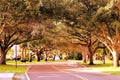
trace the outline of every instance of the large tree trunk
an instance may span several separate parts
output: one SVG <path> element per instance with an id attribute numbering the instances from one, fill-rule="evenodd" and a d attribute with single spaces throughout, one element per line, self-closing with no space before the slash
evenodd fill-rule
<path id="1" fill-rule="evenodd" d="M 86 63 L 87 61 L 86 55 L 83 54 L 83 63 Z"/>
<path id="2" fill-rule="evenodd" d="M 87 47 L 86 46 L 83 50 L 82 54 L 83 58 L 83 63 L 86 63 L 87 61 L 87 54 L 90 54 L 87 52 L 89 52 Z"/>
<path id="3" fill-rule="evenodd" d="M 40 59 L 41 54 L 40 56 L 39 52 L 36 53 L 37 57 L 37 60 L 39 63 Z"/>
<path id="4" fill-rule="evenodd" d="M 104 52 L 102 56 L 103 64 L 105 64 L 105 53 L 106 53 L 104 49 Z"/>
<path id="5" fill-rule="evenodd" d="M 94 64 L 93 61 L 93 54 L 91 52 L 89 55 L 89 65 L 93 65 Z"/>
<path id="6" fill-rule="evenodd" d="M 21 58 L 21 62 L 26 62 L 26 49 L 24 48 L 22 49 Z"/>
<path id="7" fill-rule="evenodd" d="M 32 62 L 32 51 L 30 51 L 29 56 L 29 62 Z"/>
<path id="8" fill-rule="evenodd" d="M 87 55 L 86 51 L 83 51 L 82 55 L 83 59 L 83 63 L 86 63 L 87 61 Z"/>
<path id="9" fill-rule="evenodd" d="M 114 61 L 113 59 L 114 63 L 114 67 L 118 67 L 119 65 L 119 54 L 118 53 L 114 51 L 112 54 L 113 54 L 113 57 Z"/>
<path id="10" fill-rule="evenodd" d="M 45 61 L 48 61 L 48 56 L 49 55 L 45 54 Z"/>
<path id="11" fill-rule="evenodd" d="M 89 55 L 89 65 L 93 65 L 94 64 L 93 61 L 93 54 L 90 47 L 87 47 L 88 51 L 87 51 Z"/>
<path id="12" fill-rule="evenodd" d="M 37 56 L 37 60 L 39 63 L 40 59 L 40 56 Z"/>
<path id="13" fill-rule="evenodd" d="M 0 64 L 6 64 L 6 54 L 4 50 L 0 49 Z"/>

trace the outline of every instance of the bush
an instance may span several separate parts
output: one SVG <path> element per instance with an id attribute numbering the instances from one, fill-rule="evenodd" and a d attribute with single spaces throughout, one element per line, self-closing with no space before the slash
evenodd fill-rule
<path id="1" fill-rule="evenodd" d="M 81 53 L 73 52 L 69 54 L 69 59 L 82 60 L 82 54 Z"/>

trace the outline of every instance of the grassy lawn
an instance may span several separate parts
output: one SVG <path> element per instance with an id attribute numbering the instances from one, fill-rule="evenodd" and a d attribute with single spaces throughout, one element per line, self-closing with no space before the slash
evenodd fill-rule
<path id="1" fill-rule="evenodd" d="M 37 64 L 46 63 L 49 62 L 47 63 L 52 62 L 63 62 L 67 60 L 55 60 L 57 61 L 47 60 L 49 61 L 42 60 L 38 62 L 35 60 L 31 61 L 33 62 L 26 61 L 26 62 L 17 61 L 18 66 L 19 65 L 23 64 L 21 65 L 33 64 Z M 11 65 L 15 65 L 17 63 L 13 60 L 11 61 L 7 61 L 7 64 Z"/>
<path id="2" fill-rule="evenodd" d="M 15 62 L 16 61 L 7 61 L 7 65 L 0 65 L 0 72 L 12 72 L 20 74 L 25 73 L 28 66 L 25 64 L 39 64 L 45 62 L 45 61 L 36 62 L 38 61 L 27 62 L 23 63 L 24 62 L 17 61 L 18 66 L 17 67 L 16 69 Z M 114 66 L 113 68 L 113 61 L 106 61 L 106 64 L 103 64 L 102 61 L 94 61 L 95 64 L 93 65 L 88 65 L 88 63 L 84 64 L 86 63 L 78 62 L 81 64 L 85 65 L 85 66 L 89 68 L 87 69 L 95 70 L 107 73 L 111 74 L 120 75 L 120 67 L 115 68 Z M 50 62 L 52 61 L 48 61 L 46 62 Z M 58 62 L 62 62 L 64 61 L 60 61 Z M 56 60 L 55 62 L 57 62 Z"/>
<path id="3" fill-rule="evenodd" d="M 17 65 L 22 65 L 35 64 L 39 64 L 41 62 L 33 61 L 31 62 L 27 61 L 25 62 L 17 61 Z M 16 62 L 13 60 L 9 60 L 11 61 L 7 61 L 7 64 L 12 65 L 16 65 Z"/>
<path id="4" fill-rule="evenodd" d="M 88 65 L 88 63 L 84 64 L 85 63 L 80 63 L 88 67 L 88 69 L 95 70 L 107 73 L 111 74 L 120 75 L 120 67 L 115 67 L 117 68 L 113 67 L 113 61 L 106 61 L 106 64 L 103 64 L 102 61 L 94 61 L 94 65 Z"/>
<path id="5" fill-rule="evenodd" d="M 27 66 L 17 66 L 17 69 L 16 66 L 12 65 L 0 65 L 0 72 L 11 72 L 19 74 L 22 74 L 26 72 Z"/>

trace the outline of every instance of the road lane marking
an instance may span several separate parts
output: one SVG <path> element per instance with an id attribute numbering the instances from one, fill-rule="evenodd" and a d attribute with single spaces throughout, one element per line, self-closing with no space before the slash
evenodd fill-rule
<path id="1" fill-rule="evenodd" d="M 83 80 L 89 80 L 86 78 L 81 76 L 67 71 L 61 70 L 53 65 L 52 66 L 52 67 L 60 72 L 72 75 L 73 76 L 74 76 Z"/>
<path id="2" fill-rule="evenodd" d="M 28 75 L 28 70 L 32 67 L 30 66 L 29 66 L 26 71 L 25 75 L 26 75 L 27 80 L 30 80 L 30 77 Z"/>
<path id="3" fill-rule="evenodd" d="M 52 74 L 48 75 L 41 75 L 37 77 L 39 78 L 50 77 L 58 77 L 58 75 L 56 74 Z"/>
<path id="4" fill-rule="evenodd" d="M 25 75 L 27 79 L 27 80 L 31 80 L 30 79 L 27 73 L 25 73 Z"/>

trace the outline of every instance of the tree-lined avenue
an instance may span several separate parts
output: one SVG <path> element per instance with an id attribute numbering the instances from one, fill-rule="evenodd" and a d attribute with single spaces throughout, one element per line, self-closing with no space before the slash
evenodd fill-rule
<path id="1" fill-rule="evenodd" d="M 88 69 L 83 67 L 82 65 L 78 65 L 73 63 L 67 62 L 61 62 L 57 63 L 45 63 L 37 65 L 31 65 L 28 70 L 27 73 L 30 79 L 31 80 L 119 80 L 120 78 L 120 76 L 109 75 L 107 74 L 101 73 L 96 71 L 88 70 Z"/>

